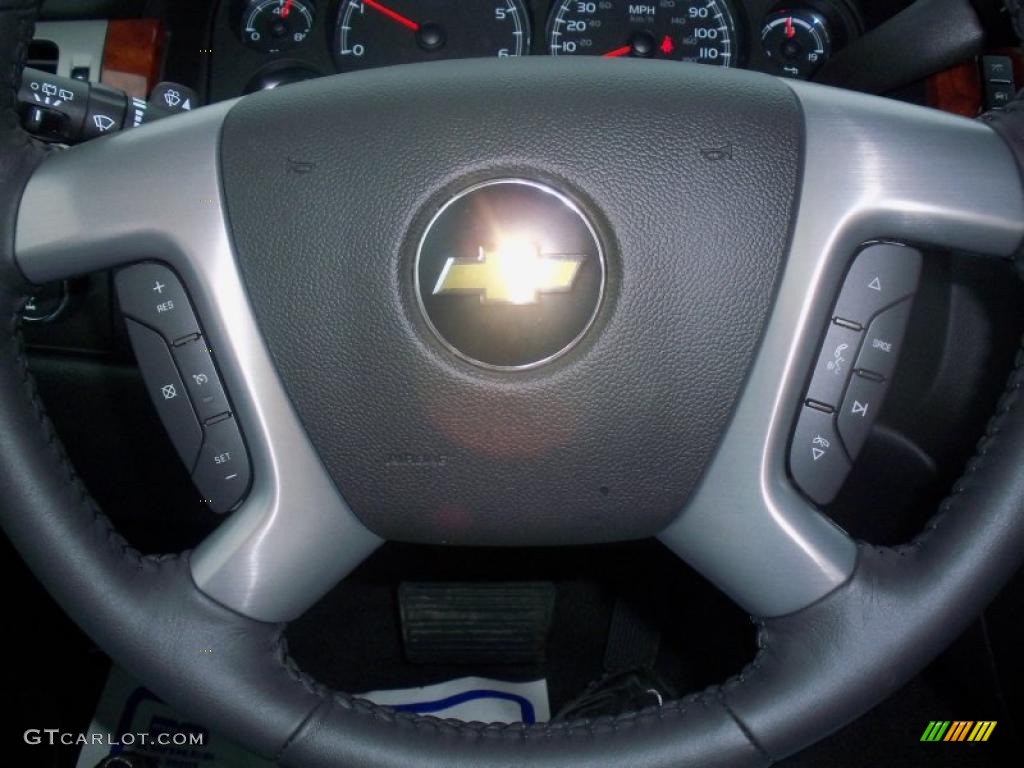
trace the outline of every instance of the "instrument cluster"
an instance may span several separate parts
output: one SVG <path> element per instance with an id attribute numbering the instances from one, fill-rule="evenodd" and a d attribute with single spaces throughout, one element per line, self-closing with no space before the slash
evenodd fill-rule
<path id="1" fill-rule="evenodd" d="M 797 78 L 810 78 L 837 50 L 863 32 L 863 22 L 855 0 L 796 0 L 795 5 L 778 0 L 225 0 L 217 18 L 215 54 L 231 53 L 229 60 L 215 59 L 214 74 L 248 66 L 249 76 L 241 91 L 251 91 L 332 73 L 443 59 L 536 55 L 660 59 L 727 67 L 742 66 Z"/>

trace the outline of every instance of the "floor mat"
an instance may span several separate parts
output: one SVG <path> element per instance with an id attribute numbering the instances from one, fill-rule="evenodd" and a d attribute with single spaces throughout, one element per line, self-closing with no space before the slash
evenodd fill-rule
<path id="1" fill-rule="evenodd" d="M 99 761 L 109 756 L 130 752 L 150 757 L 157 768 L 271 768 L 274 764 L 249 753 L 228 740 L 210 732 L 206 727 L 180 715 L 120 668 L 113 665 L 99 700 L 88 732 L 93 742 L 83 746 L 75 768 L 94 768 Z"/>
<path id="2" fill-rule="evenodd" d="M 148 756 L 156 768 L 272 768 L 273 764 L 246 751 L 200 724 L 183 717 L 117 666 L 113 666 L 100 696 L 92 722 L 88 729 L 92 743 L 82 746 L 75 768 L 93 768 L 106 757 L 129 752 Z M 403 711 L 471 721 L 494 722 L 544 722 L 551 719 L 546 681 L 510 682 L 478 677 L 465 677 L 429 686 L 363 693 L 361 697 Z"/>
<path id="3" fill-rule="evenodd" d="M 400 711 L 437 716 L 441 718 L 455 718 L 465 721 L 512 723 L 521 722 L 529 724 L 549 721 L 550 713 L 546 680 L 541 679 L 522 683 L 502 681 L 478 677 L 466 677 L 438 684 L 407 689 L 372 691 L 360 696 L 376 703 L 389 705 Z"/>

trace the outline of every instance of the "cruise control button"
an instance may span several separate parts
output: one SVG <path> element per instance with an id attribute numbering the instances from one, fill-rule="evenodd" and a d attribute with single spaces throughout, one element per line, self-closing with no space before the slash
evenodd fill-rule
<path id="1" fill-rule="evenodd" d="M 856 360 L 856 368 L 876 373 L 888 380 L 892 377 L 901 349 L 911 307 L 912 299 L 907 299 L 878 314 L 871 323 L 866 334 L 864 343 Z"/>
<path id="2" fill-rule="evenodd" d="M 846 384 L 853 369 L 853 363 L 864 333 L 832 323 L 830 326 L 813 372 L 806 398 L 838 408 Z"/>
<path id="3" fill-rule="evenodd" d="M 864 444 L 873 422 L 881 407 L 887 388 L 886 381 L 869 378 L 857 372 L 851 381 L 838 416 L 838 428 L 844 444 L 851 458 L 856 458 Z"/>
<path id="4" fill-rule="evenodd" d="M 172 353 L 184 380 L 196 412 L 201 422 L 205 422 L 213 417 L 230 411 L 229 404 L 204 337 L 200 336 L 198 339 L 180 344 L 172 348 Z"/>
<path id="5" fill-rule="evenodd" d="M 114 278 L 121 308 L 124 314 L 159 331 L 169 343 L 199 333 L 199 326 L 184 288 L 171 270 L 158 264 L 143 263 L 120 270 Z"/>
<path id="6" fill-rule="evenodd" d="M 921 255 L 919 251 L 910 247 L 888 244 L 877 244 L 864 249 L 857 257 L 844 282 L 835 310 L 834 316 L 866 327 L 878 311 L 910 295 L 916 290 L 921 268 Z"/>
<path id="7" fill-rule="evenodd" d="M 818 504 L 827 504 L 835 497 L 849 473 L 851 465 L 843 450 L 834 426 L 832 415 L 805 405 L 801 410 L 790 450 L 790 472 L 797 486 L 810 498 Z"/>
<path id="8" fill-rule="evenodd" d="M 136 358 L 151 398 L 176 450 L 187 468 L 191 469 L 195 464 L 203 438 L 202 430 L 191 405 L 184 385 L 178 373 L 167 345 L 158 334 L 146 327 L 127 318 L 126 325 Z"/>
<path id="9" fill-rule="evenodd" d="M 201 452 L 193 474 L 193 480 L 202 497 L 215 512 L 222 513 L 229 511 L 238 504 L 248 489 L 251 474 L 249 461 L 243 440 L 233 416 L 205 426 L 205 436 Z"/>

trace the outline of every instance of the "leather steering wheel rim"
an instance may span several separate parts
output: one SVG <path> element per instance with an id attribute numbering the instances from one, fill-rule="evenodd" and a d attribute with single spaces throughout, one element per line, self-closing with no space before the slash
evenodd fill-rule
<path id="1" fill-rule="evenodd" d="M 14 260 L 16 223 L 23 190 L 47 153 L 19 129 L 15 93 L 38 6 L 34 0 L 0 2 L 0 169 L 5 180 L 0 195 L 3 237 L 0 247 L 0 303 L 6 313 L 0 334 L 0 512 L 3 528 L 32 570 L 67 612 L 108 654 L 170 703 L 259 753 L 299 766 L 504 766 L 762 766 L 793 753 L 844 725 L 890 694 L 948 645 L 1007 581 L 1024 558 L 1024 415 L 1020 406 L 1022 351 L 995 415 L 964 474 L 922 534 L 905 547 L 887 548 L 858 543 L 855 568 L 845 582 L 811 605 L 781 617 L 758 619 L 758 655 L 746 669 L 721 685 L 659 707 L 612 718 L 531 726 L 467 724 L 399 713 L 325 688 L 301 673 L 287 655 L 282 623 L 257 621 L 220 605 L 196 587 L 188 555 L 143 556 L 120 537 L 77 479 L 37 396 L 19 336 L 19 314 L 31 286 Z M 995 118 L 996 127 L 1011 143 L 1022 136 L 1011 111 Z"/>

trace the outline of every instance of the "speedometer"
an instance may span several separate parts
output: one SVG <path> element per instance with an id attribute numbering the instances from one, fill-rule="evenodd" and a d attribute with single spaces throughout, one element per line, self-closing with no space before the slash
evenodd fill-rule
<path id="1" fill-rule="evenodd" d="M 737 37 L 734 17 L 726 0 L 648 0 L 644 2 L 631 2 L 627 0 L 556 0 L 548 22 L 549 53 L 553 55 L 594 55 L 608 57 L 658 58 L 730 66 L 737 62 Z"/>

